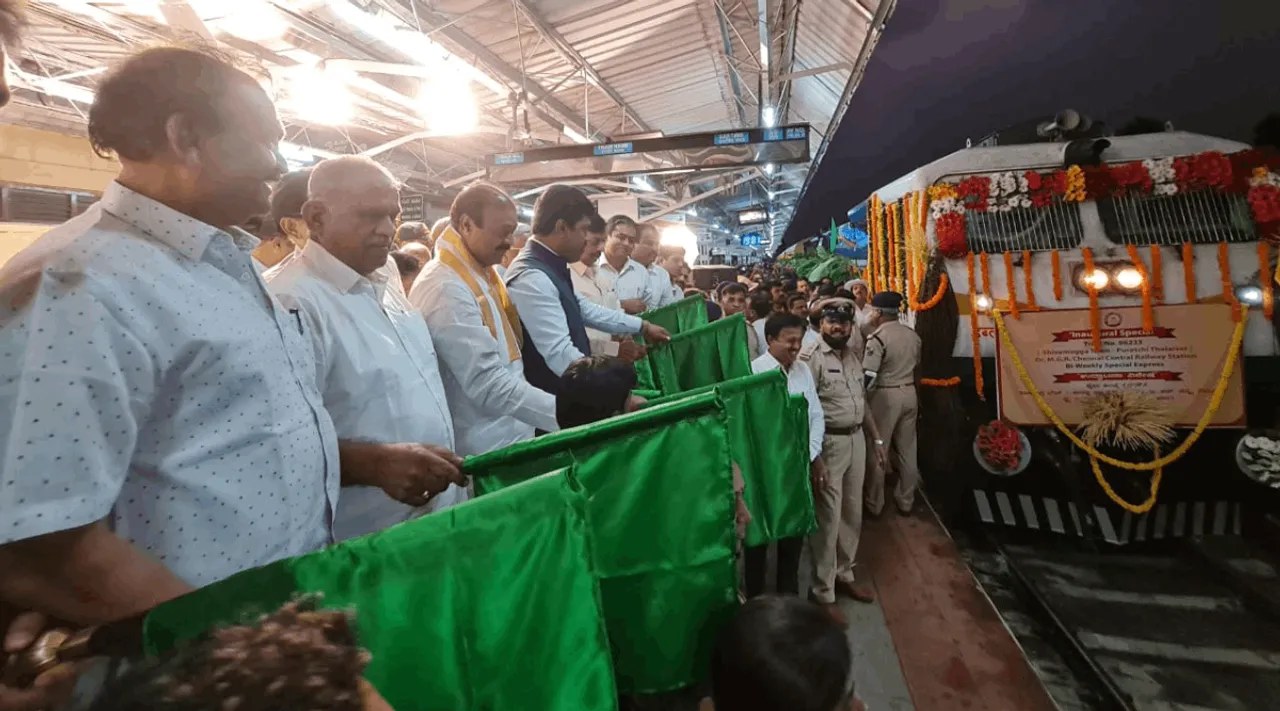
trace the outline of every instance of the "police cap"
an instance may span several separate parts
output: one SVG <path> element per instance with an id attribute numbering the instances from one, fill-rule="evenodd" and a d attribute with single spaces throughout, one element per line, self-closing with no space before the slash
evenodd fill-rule
<path id="1" fill-rule="evenodd" d="M 854 303 L 851 299 L 834 297 L 821 300 L 817 306 L 823 319 L 830 319 L 842 322 L 852 322 L 854 319 L 855 308 Z"/>
<path id="2" fill-rule="evenodd" d="M 891 291 L 883 291 L 875 294 L 870 301 L 871 306 L 882 311 L 895 312 L 900 311 L 904 297 L 899 293 Z"/>

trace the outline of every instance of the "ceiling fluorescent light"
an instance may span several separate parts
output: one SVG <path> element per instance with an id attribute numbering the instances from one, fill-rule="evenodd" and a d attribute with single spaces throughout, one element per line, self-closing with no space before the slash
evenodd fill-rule
<path id="1" fill-rule="evenodd" d="M 635 176 L 632 176 L 631 181 L 632 185 L 640 189 L 652 192 L 657 192 L 657 189 L 647 177 L 642 175 Z"/>
<path id="2" fill-rule="evenodd" d="M 594 142 L 568 125 L 564 125 L 562 128 L 562 133 L 571 140 L 579 144 L 589 144 Z"/>

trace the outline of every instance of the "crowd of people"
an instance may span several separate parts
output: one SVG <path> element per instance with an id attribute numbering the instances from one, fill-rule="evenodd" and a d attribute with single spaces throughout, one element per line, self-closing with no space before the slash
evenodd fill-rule
<path id="1" fill-rule="evenodd" d="M 482 182 L 463 188 L 437 225 L 399 224 L 398 181 L 368 157 L 345 156 L 285 175 L 276 109 L 256 80 L 208 51 L 157 47 L 134 55 L 102 77 L 87 119 L 92 148 L 119 161 L 119 174 L 89 211 L 53 229 L 0 268 L 0 459 L 0 613 L 7 653 L 24 649 L 50 619 L 75 628 L 124 618 L 231 575 L 456 505 L 470 496 L 461 458 L 638 408 L 632 364 L 671 335 L 641 315 L 679 300 L 692 286 L 683 249 L 662 245 L 656 227 L 621 215 L 604 219 L 581 190 L 558 184 L 543 190 L 525 227 L 513 199 L 499 186 Z M 708 294 L 717 316 L 745 313 L 754 371 L 781 368 L 792 391 L 810 398 L 810 459 L 820 530 L 810 540 L 816 577 L 807 601 L 765 597 L 763 550 L 746 551 L 748 603 L 731 626 L 712 666 L 716 708 L 852 708 L 854 701 L 848 647 L 834 593 L 870 602 L 871 593 L 852 584 L 866 464 L 882 475 L 892 441 L 899 471 L 898 507 L 909 512 L 914 484 L 914 333 L 897 322 L 900 296 L 867 293 L 867 285 L 769 281 L 757 270 Z M 348 682 L 308 698 L 282 674 L 270 687 L 303 694 L 315 708 L 377 708 L 376 695 L 357 682 L 363 662 L 344 623 L 330 614 L 289 607 L 257 625 L 223 631 L 202 646 L 140 669 L 98 697 L 100 708 L 225 708 L 226 693 L 200 659 L 226 661 L 219 648 L 237 648 L 242 664 L 253 664 L 255 642 L 316 650 L 317 669 Z M 58 667 L 22 688 L 0 683 L 0 711 L 37 711 L 66 698 L 78 670 Z M 797 595 L 801 540 L 779 543 L 778 593 Z"/>

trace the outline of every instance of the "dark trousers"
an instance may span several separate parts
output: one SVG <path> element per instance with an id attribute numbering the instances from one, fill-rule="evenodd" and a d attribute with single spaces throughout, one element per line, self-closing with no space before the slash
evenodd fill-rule
<path id="1" fill-rule="evenodd" d="M 779 595 L 799 595 L 799 575 L 800 559 L 804 541 L 803 537 L 780 539 L 776 542 L 777 552 L 776 590 Z M 751 599 L 765 593 L 766 588 L 767 568 L 767 545 L 746 548 L 744 554 L 746 596 Z"/>

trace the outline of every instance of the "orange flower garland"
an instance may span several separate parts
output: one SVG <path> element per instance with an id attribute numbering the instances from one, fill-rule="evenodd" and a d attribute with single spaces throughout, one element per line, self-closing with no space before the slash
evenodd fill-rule
<path id="1" fill-rule="evenodd" d="M 1086 280 L 1089 299 L 1092 345 L 1094 352 L 1102 352 L 1101 338 L 1100 317 L 1098 306 L 1098 292 L 1091 280 Z M 1084 272 L 1086 276 L 1091 275 L 1095 270 L 1092 251 L 1086 247 L 1081 250 L 1084 261 Z"/>
<path id="2" fill-rule="evenodd" d="M 869 213 L 870 212 L 872 222 L 870 240 L 868 247 L 868 259 L 870 272 L 869 279 L 869 288 L 874 292 L 878 292 L 880 264 L 878 257 L 878 246 L 882 229 L 881 203 L 877 195 L 873 195 Z"/>
<path id="3" fill-rule="evenodd" d="M 1194 246 L 1190 243 L 1183 243 L 1182 248 L 1182 260 L 1184 273 L 1185 297 L 1185 303 L 1189 304 L 1193 304 L 1197 302 L 1197 293 L 1194 264 Z"/>
<path id="4" fill-rule="evenodd" d="M 972 356 L 974 368 L 975 388 L 978 396 L 981 400 L 985 400 L 984 385 L 982 371 L 982 364 L 977 309 L 977 298 L 974 268 L 975 255 L 971 252 L 966 255 L 966 261 L 968 284 L 969 306 L 969 315 L 972 345 Z"/>
<path id="5" fill-rule="evenodd" d="M 935 387 L 953 387 L 959 384 L 961 379 L 958 376 L 944 379 L 925 378 L 921 378 L 919 382 L 921 385 Z"/>
<path id="6" fill-rule="evenodd" d="M 904 291 L 903 275 L 902 268 L 904 253 L 904 243 L 901 216 L 901 203 L 895 201 L 891 206 L 891 214 L 893 229 L 893 256 L 892 260 L 893 290 L 899 293 Z"/>
<path id="7" fill-rule="evenodd" d="M 1017 301 L 1015 274 L 1011 252 L 1004 252 L 1003 257 L 1005 272 L 1009 310 L 1011 316 L 1016 319 L 1020 318 Z"/>
<path id="8" fill-rule="evenodd" d="M 1024 250 L 1022 254 L 1023 258 L 1023 272 L 1027 305 L 1034 310 L 1038 306 L 1034 292 L 1034 287 L 1032 267 L 1032 253 L 1028 250 Z"/>
<path id="9" fill-rule="evenodd" d="M 1164 298 L 1163 285 L 1162 260 L 1162 251 L 1159 245 L 1150 245 L 1151 267 L 1151 286 L 1154 298 L 1158 301 L 1163 302 Z"/>
<path id="10" fill-rule="evenodd" d="M 1051 253 L 1051 258 L 1053 286 L 1055 300 L 1062 301 L 1063 297 L 1061 274 L 1061 268 L 1059 251 L 1055 248 Z"/>
<path id="11" fill-rule="evenodd" d="M 940 276 L 940 280 L 939 285 L 935 293 L 928 301 L 921 303 L 914 293 L 910 298 L 910 306 L 912 310 L 919 311 L 923 311 L 928 310 L 936 306 L 941 301 L 947 290 L 949 282 L 947 273 L 943 272 Z"/>
<path id="12" fill-rule="evenodd" d="M 1266 319 L 1271 320 L 1274 308 L 1273 299 L 1273 281 L 1265 276 L 1271 272 L 1269 243 L 1261 240 L 1257 245 L 1257 250 L 1259 262 L 1259 271 L 1263 300 L 1263 309 Z"/>
<path id="13" fill-rule="evenodd" d="M 1135 245 L 1129 244 L 1127 248 L 1128 254 L 1133 265 L 1142 277 L 1141 287 L 1143 331 L 1147 333 L 1154 333 L 1154 318 L 1152 302 L 1152 289 L 1151 280 L 1148 275 L 1146 267 Z"/>
<path id="14" fill-rule="evenodd" d="M 995 307 L 994 297 L 991 290 L 988 257 L 987 253 L 983 252 L 978 255 L 980 260 L 979 264 L 982 286 L 982 293 L 992 299 L 992 308 Z"/>
<path id="15" fill-rule="evenodd" d="M 888 257 L 886 274 L 887 278 L 887 285 L 886 290 L 897 291 L 897 234 L 897 227 L 895 213 L 896 202 L 891 202 L 886 205 L 887 231 L 888 242 L 887 251 Z"/>
<path id="16" fill-rule="evenodd" d="M 1232 282 L 1229 258 L 1229 244 L 1221 241 L 1218 245 L 1218 260 L 1224 302 L 1231 306 L 1233 321 L 1239 322 L 1242 313 L 1238 300 L 1236 299 Z"/>

